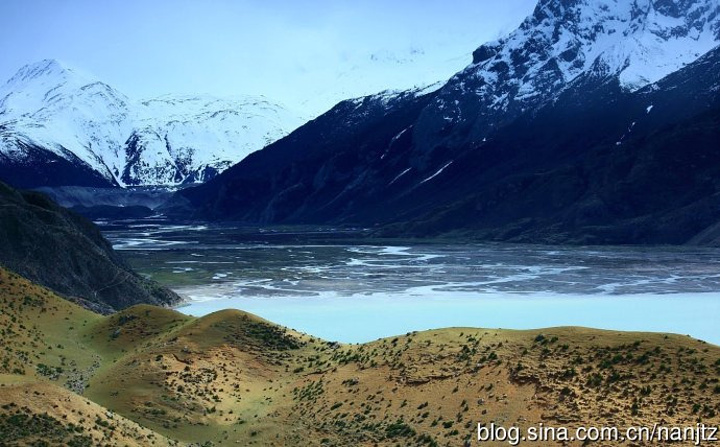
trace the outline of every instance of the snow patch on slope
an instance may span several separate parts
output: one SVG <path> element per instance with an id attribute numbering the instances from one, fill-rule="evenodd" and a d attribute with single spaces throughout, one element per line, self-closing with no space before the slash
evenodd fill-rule
<path id="1" fill-rule="evenodd" d="M 433 179 L 439 175 L 454 162 L 450 161 L 433 174 L 420 182 L 419 185 L 421 185 Z"/>

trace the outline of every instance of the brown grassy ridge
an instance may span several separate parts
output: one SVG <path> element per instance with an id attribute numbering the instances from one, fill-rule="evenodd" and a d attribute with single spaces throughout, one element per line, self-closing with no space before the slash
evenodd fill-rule
<path id="1" fill-rule="evenodd" d="M 717 426 L 720 421 L 720 348 L 685 336 L 566 328 L 520 331 L 457 328 L 406 334 L 360 345 L 331 343 L 298 333 L 237 310 L 222 311 L 196 319 L 172 310 L 140 305 L 105 318 L 88 312 L 0 268 L 0 438 L 5 445 L 64 445 L 156 445 L 179 444 L 285 446 L 442 446 L 473 445 L 478 422 L 514 426 L 619 426 L 664 424 L 690 427 L 700 421 Z"/>

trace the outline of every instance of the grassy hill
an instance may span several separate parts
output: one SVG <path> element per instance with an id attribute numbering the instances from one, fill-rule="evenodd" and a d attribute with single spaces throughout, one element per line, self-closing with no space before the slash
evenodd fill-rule
<path id="1" fill-rule="evenodd" d="M 614 332 L 575 328 L 517 331 L 459 328 L 407 334 L 362 345 L 344 345 L 324 341 L 284 328 L 238 310 L 221 311 L 199 319 L 154 306 L 136 306 L 107 317 L 91 313 L 18 276 L 0 268 L 0 445 L 113 445 L 402 446 L 461 446 L 476 436 L 477 424 L 494 422 L 506 426 L 619 426 L 664 424 L 693 427 L 698 421 L 720 425 L 720 347 L 678 335 Z"/>

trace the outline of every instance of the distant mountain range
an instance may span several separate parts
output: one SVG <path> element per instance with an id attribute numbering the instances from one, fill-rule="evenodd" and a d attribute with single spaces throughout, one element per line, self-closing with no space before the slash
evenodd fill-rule
<path id="1" fill-rule="evenodd" d="M 304 122 L 297 114 L 263 97 L 249 97 L 226 99 L 203 96 L 168 96 L 142 101 L 134 101 L 103 82 L 53 60 L 45 60 L 22 68 L 0 89 L 0 178 L 18 187 L 61 186 L 94 186 L 115 187 L 138 186 L 176 186 L 203 182 L 255 151 L 285 135 Z"/>
<path id="2" fill-rule="evenodd" d="M 322 116 L 246 159 L 206 184 L 179 192 L 171 207 L 184 216 L 258 223 L 327 223 L 372 226 L 382 235 L 424 236 L 456 233 L 486 239 L 528 242 L 621 243 L 715 243 L 720 225 L 720 5 L 714 0 L 541 0 L 530 17 L 507 37 L 481 46 L 474 52 L 472 63 L 435 91 L 387 93 L 342 102 Z"/>

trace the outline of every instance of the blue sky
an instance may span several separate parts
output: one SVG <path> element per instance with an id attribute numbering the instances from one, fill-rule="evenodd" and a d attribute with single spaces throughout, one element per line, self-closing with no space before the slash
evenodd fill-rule
<path id="1" fill-rule="evenodd" d="M 446 78 L 469 63 L 471 51 L 484 42 L 495 39 L 515 28 L 533 9 L 536 0 L 463 0 L 441 1 L 419 0 L 333 0 L 302 1 L 272 0 L 137 1 L 133 0 L 3 0 L 0 4 L 0 79 L 8 79 L 22 65 L 47 58 L 54 58 L 93 74 L 132 97 L 145 98 L 167 93 L 205 93 L 217 95 L 264 94 L 294 107 L 306 107 L 313 113 L 341 97 L 372 93 L 385 88 L 404 88 Z"/>

